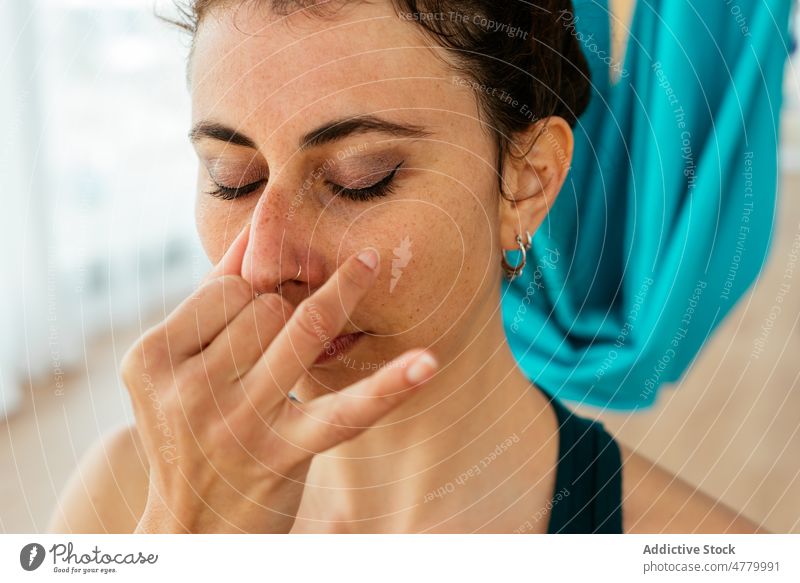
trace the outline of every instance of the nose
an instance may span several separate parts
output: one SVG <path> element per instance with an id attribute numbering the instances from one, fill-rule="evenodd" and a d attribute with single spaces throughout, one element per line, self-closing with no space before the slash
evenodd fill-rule
<path id="1" fill-rule="evenodd" d="M 248 245 L 242 263 L 242 277 L 249 281 L 257 293 L 281 293 L 282 284 L 294 280 L 310 282 L 317 270 L 309 249 L 308 233 L 310 229 L 305 228 L 306 220 L 289 194 L 291 190 L 280 190 L 268 187 L 258 201 L 252 215 Z"/>

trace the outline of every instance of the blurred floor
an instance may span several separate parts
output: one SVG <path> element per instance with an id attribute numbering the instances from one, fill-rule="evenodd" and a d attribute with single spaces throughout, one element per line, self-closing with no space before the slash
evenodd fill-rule
<path id="1" fill-rule="evenodd" d="M 764 351 L 757 360 L 752 358 L 753 342 L 759 337 L 779 294 L 794 237 L 800 237 L 800 174 L 794 173 L 784 179 L 782 204 L 770 261 L 755 289 L 743 299 L 731 317 L 724 323 L 688 374 L 674 389 L 665 389 L 658 406 L 650 412 L 637 414 L 602 414 L 602 418 L 621 441 L 775 532 L 800 532 L 800 356 L 799 318 L 800 314 L 800 273 L 795 273 L 789 293 L 784 297 L 781 314 L 768 334 Z M 68 376 L 61 395 L 50 383 L 29 388 L 23 409 L 0 428 L 0 532 L 42 532 L 61 489 L 80 456 L 98 436 L 114 426 L 133 421 L 126 391 L 118 379 L 117 362 L 140 333 L 122 329 L 88 347 L 87 375 Z M 141 324 L 144 330 L 156 321 Z M 581 408 L 580 413 L 594 414 Z"/>
<path id="2" fill-rule="evenodd" d="M 0 422 L 0 532 L 43 532 L 59 493 L 81 456 L 98 437 L 113 427 L 134 421 L 126 390 L 117 373 L 118 363 L 127 349 L 139 336 L 134 329 L 114 330 L 113 336 L 101 339 L 87 347 L 87 362 L 84 375 L 79 370 L 63 379 L 63 389 L 58 390 L 53 381 L 28 387 L 22 408 L 4 425 Z"/>

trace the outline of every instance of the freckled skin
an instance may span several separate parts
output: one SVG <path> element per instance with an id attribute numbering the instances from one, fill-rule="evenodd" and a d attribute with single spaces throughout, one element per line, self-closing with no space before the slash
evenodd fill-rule
<path id="1" fill-rule="evenodd" d="M 239 12 L 239 22 L 248 14 L 249 31 L 264 27 L 264 34 L 251 36 L 235 30 L 232 11 L 205 20 L 199 29 L 192 64 L 193 121 L 210 118 L 235 128 L 255 141 L 259 151 L 206 140 L 198 145 L 199 158 L 219 157 L 240 165 L 263 167 L 270 177 L 265 188 L 236 201 L 219 201 L 202 192 L 213 186 L 201 161 L 199 175 L 197 228 L 210 260 L 216 262 L 248 219 L 254 221 L 243 273 L 259 290 L 272 291 L 280 282 L 286 298 L 296 304 L 322 284 L 348 254 L 370 244 L 382 253 L 381 277 L 353 317 L 351 329 L 371 331 L 350 354 L 350 367 L 334 360 L 325 368 L 315 369 L 297 390 L 310 395 L 345 386 L 366 375 L 360 364 L 382 363 L 409 348 L 428 345 L 442 355 L 458 353 L 477 310 L 496 310 L 500 278 L 499 213 L 494 141 L 480 125 L 475 93 L 452 82 L 453 71 L 434 55 L 415 24 L 387 18 L 388 4 L 343 11 L 328 22 L 299 21 L 288 27 L 286 20 L 263 14 L 254 18 L 246 9 Z M 306 179 L 322 161 L 359 148 L 366 154 L 386 152 L 406 163 L 397 176 L 393 195 L 364 202 L 334 197 L 323 184 L 304 191 L 300 204 L 291 202 Z M 351 137 L 308 154 L 298 151 L 299 136 L 333 118 L 370 113 L 426 127 L 433 135 L 416 141 L 374 133 Z M 408 237 L 412 257 L 390 293 L 394 251 Z M 365 17 L 374 19 L 368 27 L 347 22 Z M 300 261 L 304 267 L 299 282 L 292 281 Z"/>
<path id="2" fill-rule="evenodd" d="M 501 313 L 501 249 L 517 250 L 516 233 L 536 232 L 563 186 L 572 156 L 573 138 L 568 122 L 553 116 L 512 137 L 512 154 L 504 158 L 503 183 L 508 200 L 498 192 L 497 140 L 480 106 L 480 97 L 448 60 L 450 56 L 414 22 L 401 20 L 389 2 L 348 3 L 333 18 L 277 17 L 248 3 L 213 11 L 199 25 L 191 67 L 192 124 L 207 120 L 229 126 L 254 142 L 254 149 L 208 139 L 194 143 L 199 159 L 197 229 L 210 260 L 216 263 L 245 224 L 252 222 L 241 274 L 261 292 L 279 291 L 295 306 L 328 280 L 345 257 L 368 245 L 380 250 L 381 274 L 342 332 L 369 331 L 345 356 L 311 368 L 291 389 L 303 403 L 361 380 L 407 349 L 428 348 L 437 356 L 441 368 L 426 386 L 357 437 L 313 458 L 293 532 L 472 532 L 513 532 L 521 514 L 546 505 L 552 496 L 556 421 L 543 393 L 534 390 L 509 349 Z M 500 441 L 526 427 L 526 439 L 487 474 L 482 487 L 465 489 L 458 504 L 471 509 L 464 514 L 453 500 L 419 505 L 421 497 L 484 457 Z M 423 128 L 426 136 L 398 137 L 383 133 L 364 133 L 316 148 L 299 150 L 304 135 L 336 120 L 365 115 Z M 360 202 L 336 195 L 329 183 L 365 181 L 356 171 L 385 173 L 401 164 L 388 196 Z M 235 201 L 223 201 L 203 193 L 215 189 L 210 175 L 229 165 L 248 176 L 232 187 L 250 185 L 253 176 L 267 177 L 260 188 Z M 550 139 L 533 141 L 546 121 Z M 496 496 L 482 496 L 495 486 Z"/>

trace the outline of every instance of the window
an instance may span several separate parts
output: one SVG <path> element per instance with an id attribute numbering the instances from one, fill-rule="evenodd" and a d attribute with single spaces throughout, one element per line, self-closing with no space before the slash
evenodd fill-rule
<path id="1" fill-rule="evenodd" d="M 0 315 L 15 332 L 11 346 L 0 346 L 0 367 L 7 380 L 15 367 L 23 378 L 49 373 L 72 362 L 82 363 L 82 349 L 88 337 L 117 326 L 138 322 L 142 314 L 157 307 L 168 310 L 194 287 L 209 267 L 194 230 L 193 204 L 196 163 L 187 135 L 191 105 L 184 78 L 188 38 L 154 16 L 154 3 L 140 0 L 50 0 L 0 3 L 4 81 L 0 96 L 3 112 L 2 170 L 10 176 L 2 194 L 6 209 L 2 244 L 16 261 L 5 276 L 0 304 L 13 307 Z M 5 392 L 10 409 L 14 402 L 10 389 Z"/>

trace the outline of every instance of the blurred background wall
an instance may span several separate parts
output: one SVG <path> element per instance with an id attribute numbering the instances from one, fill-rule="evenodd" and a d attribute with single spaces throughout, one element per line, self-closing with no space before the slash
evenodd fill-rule
<path id="1" fill-rule="evenodd" d="M 84 364 L 86 342 L 116 326 L 134 325 L 142 314 L 185 293 L 206 268 L 194 234 L 192 210 L 194 158 L 186 137 L 190 104 L 183 77 L 185 40 L 154 17 L 152 3 L 140 0 L 50 0 L 43 2 L 4 0 L 0 6 L 3 52 L 2 126 L 3 222 L 2 242 L 12 261 L 3 275 L 3 382 L 0 409 L 14 410 L 27 379 L 55 378 Z"/>

